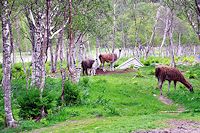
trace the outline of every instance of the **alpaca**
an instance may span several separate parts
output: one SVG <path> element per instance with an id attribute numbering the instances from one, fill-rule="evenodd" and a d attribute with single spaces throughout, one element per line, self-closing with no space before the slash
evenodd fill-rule
<path id="1" fill-rule="evenodd" d="M 83 76 L 84 74 L 88 75 L 88 69 L 92 68 L 92 66 L 95 61 L 96 60 L 88 59 L 87 60 L 83 60 L 81 63 L 82 68 L 83 72 Z"/>
<path id="2" fill-rule="evenodd" d="M 113 71 L 114 71 L 114 62 L 118 59 L 119 59 L 121 53 L 121 49 L 119 49 L 119 55 L 117 56 L 118 55 L 113 53 L 105 54 L 101 54 L 99 55 L 100 63 L 101 61 L 103 71 L 105 71 L 104 66 L 105 62 L 110 63 L 110 70 Z"/>
<path id="3" fill-rule="evenodd" d="M 160 65 L 156 67 L 155 72 L 155 76 L 157 77 L 160 91 L 160 95 L 162 95 L 162 86 L 164 81 L 167 80 L 168 80 L 168 91 L 169 93 L 170 85 L 171 81 L 174 81 L 174 87 L 176 90 L 176 84 L 178 80 L 180 82 L 188 88 L 190 92 L 193 92 L 193 88 L 191 84 L 186 80 L 181 72 L 176 68 L 168 66 L 162 65 Z"/>
<path id="4" fill-rule="evenodd" d="M 99 66 L 99 62 L 97 58 L 94 63 L 93 63 L 91 68 L 90 71 L 91 76 L 92 76 L 96 75 L 96 71 Z"/>

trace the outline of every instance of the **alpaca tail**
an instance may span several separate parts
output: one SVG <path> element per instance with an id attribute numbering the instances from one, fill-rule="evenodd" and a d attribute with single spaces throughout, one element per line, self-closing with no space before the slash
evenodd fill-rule
<path id="1" fill-rule="evenodd" d="M 81 63 L 82 69 L 84 65 L 82 64 L 84 64 L 83 61 Z"/>
<path id="2" fill-rule="evenodd" d="M 102 55 L 100 53 L 99 57 L 101 64 L 102 62 Z"/>

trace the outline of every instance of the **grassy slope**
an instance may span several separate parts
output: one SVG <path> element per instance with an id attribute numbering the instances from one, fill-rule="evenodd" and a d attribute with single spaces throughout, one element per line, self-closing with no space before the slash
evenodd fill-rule
<path id="1" fill-rule="evenodd" d="M 191 119 L 200 120 L 198 109 L 200 103 L 199 78 L 190 80 L 195 87 L 195 94 L 190 94 L 182 85 L 178 84 L 177 91 L 172 88 L 168 96 L 178 103 L 184 105 L 188 112 L 180 114 L 165 114 L 160 111 L 169 111 L 177 109 L 177 104 L 171 105 L 165 105 L 158 100 L 154 95 L 159 95 L 159 90 L 155 89 L 157 82 L 153 74 L 155 69 L 152 67 L 146 67 L 141 69 L 139 75 L 134 73 L 120 74 L 101 76 L 88 77 L 90 78 L 91 88 L 89 92 L 89 100 L 87 105 L 83 105 L 63 108 L 59 112 L 51 114 L 40 122 L 36 123 L 32 121 L 21 121 L 21 127 L 17 129 L 14 129 L 15 133 L 17 131 L 28 130 L 45 126 L 51 126 L 44 128 L 35 130 L 34 132 L 48 132 L 52 131 L 57 132 L 102 132 L 128 132 L 136 130 L 141 129 L 157 128 L 166 126 L 164 122 L 169 119 L 175 118 L 178 119 Z M 167 95 L 167 82 L 164 85 L 164 95 Z M 14 130 L 3 130 L 2 132 L 12 132 Z M 182 70 L 186 70 L 188 68 L 182 68 Z M 133 78 L 135 75 L 139 76 L 139 77 Z M 62 123 L 55 124 L 59 122 Z M 145 77 L 141 77 L 142 75 Z"/>
<path id="2" fill-rule="evenodd" d="M 154 97 L 153 94 L 158 93 L 154 88 L 155 86 L 155 82 L 151 82 L 152 80 L 152 76 L 143 78 L 143 77 L 135 79 L 133 77 L 134 73 L 130 73 L 128 74 L 124 74 L 105 76 L 96 76 L 91 79 L 91 86 L 92 86 L 90 94 L 91 105 L 84 106 L 80 107 L 75 107 L 71 110 L 77 114 L 77 117 L 71 118 L 73 121 L 70 120 L 54 126 L 49 128 L 45 128 L 41 130 L 36 130 L 36 132 L 49 132 L 53 130 L 55 132 L 79 132 L 83 131 L 88 132 L 116 132 L 118 131 L 127 132 L 141 128 L 154 128 L 164 126 L 161 124 L 157 125 L 161 120 L 171 118 L 171 116 L 158 113 L 161 111 L 172 110 L 176 110 L 176 106 L 167 106 L 163 104 Z M 67 108 L 65 112 L 70 111 Z"/>
<path id="3" fill-rule="evenodd" d="M 141 129 L 157 128 L 165 126 L 164 121 L 170 119 L 190 119 L 199 120 L 198 113 L 193 112 L 178 114 L 164 114 L 160 113 L 161 111 L 172 110 L 176 110 L 176 105 L 169 106 L 165 105 L 158 101 L 154 94 L 158 95 L 159 91 L 155 89 L 156 84 L 156 80 L 152 74 L 154 69 L 151 67 L 141 69 L 143 76 L 145 77 L 133 78 L 134 73 L 124 74 L 105 76 L 96 76 L 91 79 L 92 84 L 91 93 L 91 100 L 99 104 L 96 106 L 88 106 L 86 110 L 79 111 L 84 114 L 87 113 L 89 117 L 87 118 L 80 118 L 80 120 L 68 121 L 59 124 L 49 128 L 44 128 L 36 131 L 47 132 L 51 131 L 60 132 L 119 132 L 128 132 L 136 130 Z M 174 98 L 175 102 L 183 104 L 186 108 L 186 109 L 194 110 L 194 105 L 198 106 L 197 101 L 193 103 L 188 104 L 188 100 L 184 97 L 194 98 L 194 97 L 198 99 L 199 95 L 199 88 L 198 79 L 193 79 L 191 81 L 195 87 L 196 94 L 190 94 L 182 85 L 178 84 L 178 91 L 171 90 L 170 94 L 167 96 Z M 167 85 L 165 82 L 164 89 L 164 94 L 167 95 Z M 182 92 L 184 95 L 182 96 Z"/>

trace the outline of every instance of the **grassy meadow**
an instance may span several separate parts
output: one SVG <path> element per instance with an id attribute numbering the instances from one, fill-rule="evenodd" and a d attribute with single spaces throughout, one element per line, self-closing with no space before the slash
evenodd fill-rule
<path id="1" fill-rule="evenodd" d="M 19 121 L 19 127 L 15 129 L 4 129 L 2 126 L 0 132 L 18 132 L 22 131 L 33 132 L 47 132 L 91 132 L 130 132 L 145 129 L 151 129 L 167 127 L 166 121 L 172 119 L 187 119 L 200 121 L 200 77 L 199 64 L 191 66 L 178 66 L 184 73 L 187 79 L 192 83 L 195 93 L 191 93 L 181 84 L 179 82 L 175 91 L 172 84 L 169 95 L 167 92 L 167 82 L 164 83 L 163 90 L 163 95 L 173 100 L 175 104 L 167 105 L 158 100 L 159 95 L 159 91 L 157 88 L 157 80 L 154 75 L 154 65 L 148 65 L 135 71 L 135 72 L 119 74 L 91 76 L 83 76 L 79 85 L 77 86 L 84 86 L 83 83 L 87 81 L 87 86 L 81 88 L 81 93 L 82 97 L 80 103 L 66 106 L 54 106 L 48 110 L 48 116 L 44 118 L 39 122 L 36 122 L 32 119 L 23 119 L 20 115 L 19 97 L 23 95 L 22 93 L 27 94 L 26 90 L 21 88 L 25 88 L 25 79 L 14 79 L 12 85 L 12 90 L 13 110 L 15 118 Z M 51 93 L 52 96 L 58 99 L 61 94 L 61 79 L 59 78 L 51 79 L 53 78 L 47 78 L 46 85 L 46 90 Z M 171 113 L 172 111 L 176 112 L 180 106 L 184 107 L 185 111 L 181 113 Z M 3 125 L 3 117 L 0 117 L 1 126 Z M 3 103 L 1 99 L 0 104 Z"/>

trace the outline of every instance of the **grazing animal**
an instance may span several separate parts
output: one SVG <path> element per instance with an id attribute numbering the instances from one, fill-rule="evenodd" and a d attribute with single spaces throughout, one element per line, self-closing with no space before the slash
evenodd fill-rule
<path id="1" fill-rule="evenodd" d="M 162 95 L 162 86 L 164 81 L 167 80 L 168 80 L 168 91 L 169 93 L 170 85 L 171 81 L 174 81 L 174 87 L 176 90 L 176 84 L 178 80 L 180 82 L 188 88 L 190 92 L 193 92 L 193 88 L 191 84 L 186 80 L 181 72 L 176 68 L 168 66 L 162 65 L 160 65 L 156 67 L 155 72 L 155 76 L 157 77 L 160 91 L 160 95 Z"/>
<path id="2" fill-rule="evenodd" d="M 118 59 L 119 59 L 121 53 L 121 49 L 119 49 L 119 55 L 117 56 L 118 55 L 113 53 L 105 54 L 101 54 L 99 55 L 100 63 L 101 61 L 103 71 L 105 71 L 104 66 L 105 62 L 110 63 L 110 70 L 113 71 L 114 71 L 114 62 Z"/>
<path id="3" fill-rule="evenodd" d="M 81 63 L 82 67 L 83 75 L 85 74 L 88 75 L 88 69 L 91 69 L 93 64 L 95 61 L 96 60 L 88 59 L 87 60 L 83 60 Z"/>
<path id="4" fill-rule="evenodd" d="M 93 64 L 92 65 L 92 69 L 91 67 L 90 72 L 91 76 L 96 75 L 96 71 L 99 66 L 99 62 L 97 58 Z"/>
<path id="5" fill-rule="evenodd" d="M 86 59 L 88 60 L 83 60 L 81 64 L 82 66 L 83 72 L 83 76 L 84 74 L 88 75 L 88 71 L 91 75 L 91 76 L 96 75 L 96 70 L 99 66 L 99 62 L 98 59 L 94 60 L 90 59 Z"/>

